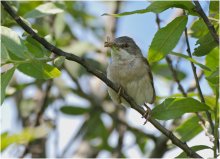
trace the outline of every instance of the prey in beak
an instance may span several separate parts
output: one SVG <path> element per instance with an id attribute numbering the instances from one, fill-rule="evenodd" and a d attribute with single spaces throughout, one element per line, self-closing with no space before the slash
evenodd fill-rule
<path id="1" fill-rule="evenodd" d="M 128 44 L 126 43 L 117 43 L 113 41 L 112 40 L 111 42 L 109 37 L 107 37 L 107 41 L 104 43 L 104 47 L 109 47 L 113 49 L 120 50 L 118 49 L 123 49 L 128 47 Z"/>
<path id="2" fill-rule="evenodd" d="M 110 42 L 110 37 L 107 36 L 107 40 L 104 44 L 104 47 L 115 47 L 113 46 L 117 47 L 117 44 L 115 42 L 111 41 Z"/>
<path id="3" fill-rule="evenodd" d="M 112 47 L 117 46 L 117 44 L 113 42 L 108 41 L 110 42 L 106 41 L 104 44 L 104 47 Z"/>

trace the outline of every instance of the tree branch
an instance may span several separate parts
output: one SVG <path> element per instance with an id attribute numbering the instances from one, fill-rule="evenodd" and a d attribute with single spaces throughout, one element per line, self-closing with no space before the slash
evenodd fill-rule
<path id="1" fill-rule="evenodd" d="M 197 87 L 199 96 L 202 103 L 205 103 L 205 100 L 202 92 L 201 89 L 199 82 L 199 80 L 196 72 L 196 68 L 194 64 L 192 63 L 194 62 L 190 62 L 191 64 L 191 66 L 193 71 L 194 79 L 195 77 L 196 87 Z M 184 32 L 185 32 L 186 43 L 187 45 L 187 50 L 188 56 L 192 58 L 192 56 L 190 48 L 188 36 L 187 29 L 186 27 Z M 206 110 L 206 114 L 212 131 L 212 134 L 214 134 L 214 125 L 211 118 L 211 114 L 207 111 Z"/>
<path id="2" fill-rule="evenodd" d="M 107 86 L 111 87 L 114 91 L 118 92 L 119 91 L 119 87 L 115 86 L 106 76 L 105 74 L 90 66 L 86 60 L 73 54 L 65 52 L 46 41 L 45 39 L 41 37 L 36 33 L 27 25 L 23 21 L 19 16 L 17 16 L 13 9 L 8 5 L 6 1 L 1 1 L 2 4 L 4 8 L 19 25 L 29 34 L 36 40 L 44 46 L 45 48 L 59 56 L 64 56 L 69 60 L 74 61 L 78 63 L 84 67 L 88 72 L 94 75 L 104 82 Z M 157 121 L 151 117 L 147 120 L 152 124 L 166 136 L 172 141 L 172 143 L 181 148 L 189 157 L 200 158 L 202 157 L 199 155 L 191 149 L 188 145 L 177 138 L 172 132 L 168 130 L 164 127 Z M 127 93 L 123 91 L 122 96 L 131 106 L 131 107 L 137 111 L 143 116 L 144 116 L 145 112 L 145 110 L 141 107 L 137 105 L 134 101 Z"/>
<path id="3" fill-rule="evenodd" d="M 194 1 L 196 11 L 201 17 L 207 26 L 213 38 L 218 45 L 219 43 L 219 37 L 214 27 L 211 23 L 206 15 L 203 10 L 199 2 L 197 1 L 199 0 L 194 0 L 193 3 Z"/>
<path id="4" fill-rule="evenodd" d="M 181 92 L 184 97 L 187 97 L 187 95 L 182 85 L 181 84 L 179 78 L 178 80 L 177 71 L 173 68 L 172 63 L 172 62 L 168 55 L 166 56 L 166 60 L 171 71 L 174 79 L 178 86 L 179 91 Z"/>
<path id="5" fill-rule="evenodd" d="M 52 80 L 50 80 L 52 79 L 48 80 L 46 89 L 43 97 L 40 104 L 39 108 L 40 108 L 36 115 L 36 118 L 33 126 L 35 127 L 40 125 L 40 121 L 42 117 L 42 116 L 45 111 L 47 107 L 48 98 L 50 90 L 51 90 L 52 84 Z M 25 150 L 24 150 L 22 155 L 21 158 L 25 157 L 25 155 L 29 153 L 30 149 L 29 148 L 31 145 L 31 143 L 29 143 L 25 146 Z"/>
<path id="6" fill-rule="evenodd" d="M 40 121 L 42 117 L 42 116 L 45 111 L 47 107 L 47 104 L 49 96 L 50 91 L 52 86 L 53 80 L 51 79 L 49 80 L 48 80 L 46 88 L 44 95 L 44 96 L 41 103 L 39 113 L 38 111 L 36 119 L 34 125 L 34 126 L 38 126 L 40 125 Z"/>

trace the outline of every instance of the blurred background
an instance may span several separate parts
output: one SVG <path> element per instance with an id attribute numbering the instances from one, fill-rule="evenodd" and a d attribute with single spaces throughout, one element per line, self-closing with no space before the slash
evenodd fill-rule
<path id="1" fill-rule="evenodd" d="M 177 148 L 164 136 L 149 123 L 143 125 L 144 121 L 139 113 L 132 109 L 114 105 L 107 94 L 107 88 L 105 84 L 97 78 L 90 74 L 83 68 L 74 62 L 65 60 L 64 65 L 60 68 L 62 75 L 58 78 L 47 80 L 37 80 L 22 73 L 17 70 L 14 75 L 6 92 L 7 96 L 0 109 L 1 113 L 1 133 L 18 134 L 23 138 L 23 143 L 17 142 L 18 135 L 14 137 L 9 145 L 1 154 L 2 157 L 91 157 L 152 157 L 156 158 L 165 157 L 173 158 L 179 154 L 181 150 Z M 35 17 L 33 11 L 38 6 L 49 2 L 34 1 L 32 2 L 12 2 L 17 9 L 20 16 L 29 15 L 28 21 L 32 24 L 32 28 L 36 29 L 41 36 L 50 37 L 52 43 L 59 48 L 76 55 L 90 59 L 92 66 L 104 72 L 105 72 L 110 58 L 110 52 L 103 46 L 107 36 L 113 38 L 123 36 L 128 36 L 134 39 L 137 44 L 141 49 L 144 56 L 147 57 L 147 53 L 152 40 L 158 29 L 156 21 L 156 15 L 152 13 L 142 14 L 136 14 L 119 18 L 115 18 L 110 16 L 101 16 L 105 13 L 117 13 L 142 9 L 146 8 L 150 3 L 146 1 L 135 2 L 127 1 L 120 2 L 96 1 L 75 1 L 51 2 L 57 5 L 61 11 L 57 14 Z M 173 79 L 172 74 L 166 61 L 163 60 L 152 66 L 154 81 L 157 96 L 156 105 L 171 95 L 181 95 L 179 91 L 176 83 Z M 173 65 L 177 72 L 184 89 L 195 93 L 195 85 L 192 70 L 189 62 L 174 56 L 170 56 Z M 159 14 L 161 27 L 165 26 L 176 17 L 182 14 L 181 9 L 169 9 Z M 2 25 L 10 27 L 22 37 L 24 31 L 8 17 L 7 13 L 2 14 Z M 198 136 L 189 141 L 189 146 L 197 143 L 212 146 L 212 144 L 202 131 Z M 202 92 L 206 95 L 212 94 L 211 89 L 204 79 L 202 71 L 198 69 L 198 74 L 202 88 Z M 186 54 L 186 50 L 185 37 L 183 36 L 174 50 L 176 52 Z M 172 121 L 161 122 L 165 127 L 172 130 L 174 125 Z M 213 156 L 211 150 L 198 151 L 205 157 Z M 206 12 L 208 11 L 209 1 L 204 1 L 200 3 Z M 196 17 L 190 16 L 187 26 L 189 29 Z M 195 48 L 196 39 L 190 38 L 191 50 Z M 36 135 L 30 136 L 29 127 L 35 126 L 37 126 L 32 133 Z M 197 61 L 204 63 L 204 57 L 196 57 Z M 31 140 L 31 144 L 27 142 Z"/>

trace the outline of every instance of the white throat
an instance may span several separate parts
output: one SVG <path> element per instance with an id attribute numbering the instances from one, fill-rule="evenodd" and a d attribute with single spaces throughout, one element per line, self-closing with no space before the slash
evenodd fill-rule
<path id="1" fill-rule="evenodd" d="M 137 57 L 133 54 L 128 53 L 127 51 L 123 49 L 118 49 L 120 50 L 111 50 L 111 55 L 113 62 L 128 61 L 132 60 Z"/>

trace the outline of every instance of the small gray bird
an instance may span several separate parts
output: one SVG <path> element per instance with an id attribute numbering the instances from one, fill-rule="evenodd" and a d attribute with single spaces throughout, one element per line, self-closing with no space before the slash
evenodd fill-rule
<path id="1" fill-rule="evenodd" d="M 107 77 L 113 82 L 124 90 L 134 99 L 137 104 L 141 106 L 145 103 L 153 103 L 155 99 L 155 92 L 151 70 L 148 62 L 146 58 L 144 58 L 139 47 L 136 44 L 132 38 L 126 36 L 122 36 L 117 38 L 112 42 L 107 39 L 107 42 L 105 42 L 105 47 L 111 47 L 111 55 L 112 59 L 108 66 L 107 71 Z M 108 87 L 108 92 L 111 98 L 115 104 L 120 104 L 130 106 L 123 98 L 121 101 L 120 93 L 116 93 L 115 91 Z"/>

